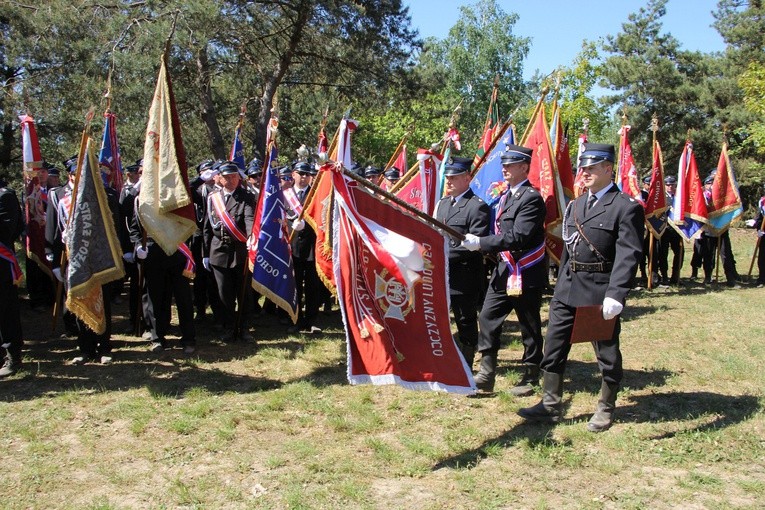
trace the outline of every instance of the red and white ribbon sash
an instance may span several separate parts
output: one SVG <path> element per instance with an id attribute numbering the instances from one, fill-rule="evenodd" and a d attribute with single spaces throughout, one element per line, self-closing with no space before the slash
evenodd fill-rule
<path id="1" fill-rule="evenodd" d="M 23 273 L 13 250 L 2 243 L 0 243 L 0 259 L 6 260 L 10 264 L 10 268 L 13 284 L 18 286 L 22 279 Z"/>
<path id="2" fill-rule="evenodd" d="M 210 194 L 210 198 L 215 212 L 222 223 L 234 238 L 241 242 L 246 243 L 247 237 L 240 231 L 235 222 L 226 209 L 223 198 L 222 192 Z"/>
<path id="3" fill-rule="evenodd" d="M 196 266 L 194 262 L 193 255 L 190 249 L 186 244 L 182 242 L 178 246 L 178 251 L 183 254 L 186 259 L 186 263 L 184 267 L 183 274 L 186 277 L 190 279 L 194 279 L 196 271 Z"/>
<path id="4" fill-rule="evenodd" d="M 539 246 L 523 255 L 518 261 L 515 261 L 510 251 L 504 251 L 499 254 L 501 258 L 507 265 L 509 272 L 506 289 L 507 295 L 520 295 L 522 292 L 522 271 L 527 268 L 532 266 L 540 262 L 544 259 L 545 251 L 545 244 L 543 241 Z"/>
<path id="5" fill-rule="evenodd" d="M 302 214 L 303 206 L 293 188 L 287 188 L 282 190 L 284 198 L 288 205 L 290 209 L 298 215 Z"/>

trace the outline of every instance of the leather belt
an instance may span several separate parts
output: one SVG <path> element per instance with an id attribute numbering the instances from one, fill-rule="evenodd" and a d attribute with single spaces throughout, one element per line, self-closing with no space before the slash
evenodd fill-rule
<path id="1" fill-rule="evenodd" d="M 573 272 L 608 272 L 613 268 L 613 263 L 609 261 L 598 262 L 592 263 L 586 263 L 578 262 L 574 260 L 570 260 L 569 263 L 570 267 Z"/>

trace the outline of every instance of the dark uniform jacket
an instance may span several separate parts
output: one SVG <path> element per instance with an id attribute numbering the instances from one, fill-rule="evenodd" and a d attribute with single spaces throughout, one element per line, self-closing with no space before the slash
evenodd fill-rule
<path id="1" fill-rule="evenodd" d="M 238 267 L 247 262 L 247 252 L 246 243 L 236 240 L 223 225 L 215 227 L 210 220 L 211 215 L 216 222 L 220 220 L 215 213 L 211 201 L 214 194 L 223 194 L 223 189 L 212 192 L 208 198 L 208 213 L 205 219 L 204 228 L 204 239 L 203 252 L 204 256 L 209 258 L 212 265 L 231 268 Z M 252 231 L 255 205 L 252 196 L 243 187 L 238 187 L 233 193 L 226 206 L 227 211 L 245 237 L 249 237 Z"/>
<path id="2" fill-rule="evenodd" d="M 644 212 L 640 203 L 620 192 L 614 184 L 595 204 L 589 212 L 585 212 L 588 193 L 583 194 L 569 204 L 564 221 L 564 238 L 579 237 L 574 241 L 567 241 L 561 262 L 554 296 L 565 304 L 573 307 L 601 304 L 606 296 L 623 303 L 627 295 L 639 261 L 642 256 L 642 244 L 644 232 Z M 591 249 L 578 230 L 577 223 L 586 237 L 597 252 Z M 603 264 L 600 268 L 595 266 Z"/>
<path id="3" fill-rule="evenodd" d="M 15 250 L 14 242 L 19 236 L 23 228 L 22 215 L 19 201 L 14 191 L 9 188 L 4 187 L 0 187 L 0 242 L 13 251 Z M 12 285 L 11 278 L 10 263 L 0 258 L 0 285 Z"/>
<path id="4" fill-rule="evenodd" d="M 59 223 L 59 203 L 63 198 L 72 193 L 68 183 L 60 187 L 54 189 L 49 192 L 49 203 L 46 212 L 46 224 L 45 233 L 46 253 L 52 253 L 53 257 L 52 264 L 52 268 L 60 267 L 61 257 L 64 247 L 61 236 L 61 227 Z"/>
<path id="5" fill-rule="evenodd" d="M 310 225 L 306 224 L 303 230 L 293 233 L 291 244 L 292 254 L 294 258 L 310 261 L 314 260 L 314 253 L 316 241 L 316 233 Z M 311 189 L 310 186 L 305 189 L 305 191 L 300 203 L 304 203 Z"/>
<path id="6" fill-rule="evenodd" d="M 496 235 L 481 238 L 480 247 L 482 251 L 496 253 L 503 251 L 510 251 L 516 262 L 522 257 L 542 244 L 545 238 L 544 224 L 546 212 L 544 201 L 539 193 L 526 180 L 512 196 L 507 196 L 502 207 L 497 216 L 501 233 Z M 522 271 L 522 282 L 523 288 L 539 288 L 547 285 L 547 271 L 545 261 L 544 260 Z M 509 271 L 507 264 L 500 260 L 490 282 L 491 287 L 498 291 L 506 288 Z"/>
<path id="7" fill-rule="evenodd" d="M 126 182 L 121 189 L 119 197 L 119 206 L 121 221 L 117 231 L 122 249 L 124 253 L 132 252 L 134 243 L 132 242 L 130 233 L 131 223 L 135 215 L 135 202 L 136 198 L 140 192 L 140 182 L 132 184 Z"/>
<path id="8" fill-rule="evenodd" d="M 436 218 L 443 223 L 463 234 L 469 233 L 480 237 L 489 236 L 490 207 L 480 198 L 474 194 L 472 190 L 468 190 L 453 206 L 451 197 L 442 198 L 436 209 Z M 452 240 L 450 244 L 449 257 L 449 273 L 450 289 L 453 294 L 460 294 L 472 289 L 479 288 L 480 283 L 477 278 L 483 278 L 483 256 L 480 252 L 467 250 Z"/>
<path id="9" fill-rule="evenodd" d="M 49 203 L 46 213 L 46 227 L 45 234 L 46 254 L 50 251 L 53 255 L 52 268 L 56 268 L 60 267 L 61 259 L 61 255 L 64 250 L 64 244 L 62 238 L 62 233 L 59 216 L 59 203 L 66 196 L 71 194 L 72 190 L 68 184 L 56 188 L 49 193 Z M 122 215 L 120 211 L 119 198 L 119 194 L 111 187 L 105 186 L 104 189 L 115 229 L 119 232 L 119 227 L 122 221 Z"/>

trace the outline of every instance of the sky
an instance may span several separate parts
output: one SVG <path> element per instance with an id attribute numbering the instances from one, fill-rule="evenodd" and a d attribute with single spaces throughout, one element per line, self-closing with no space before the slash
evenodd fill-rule
<path id="1" fill-rule="evenodd" d="M 647 4 L 647 0 L 497 0 L 498 6 L 507 13 L 513 12 L 519 15 L 519 19 L 513 28 L 513 34 L 531 38 L 529 55 L 524 63 L 524 78 L 529 80 L 537 69 L 547 74 L 560 66 L 569 66 L 579 52 L 584 39 L 596 41 L 620 32 L 630 13 L 636 12 Z M 662 19 L 663 33 L 670 33 L 679 40 L 683 49 L 707 52 L 724 50 L 724 43 L 718 32 L 711 26 L 714 21 L 712 11 L 716 10 L 717 0 L 669 0 L 666 7 L 666 14 Z M 422 38 L 433 37 L 444 39 L 460 14 L 459 7 L 463 5 L 476 5 L 474 0 L 405 0 L 412 20 L 412 26 L 418 30 Z"/>

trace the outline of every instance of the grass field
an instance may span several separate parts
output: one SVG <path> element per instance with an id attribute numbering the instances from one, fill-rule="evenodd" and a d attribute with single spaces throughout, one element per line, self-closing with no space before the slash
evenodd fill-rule
<path id="1" fill-rule="evenodd" d="M 24 371 L 0 382 L 1 508 L 131 509 L 136 508 L 299 509 L 303 508 L 436 509 L 467 508 L 712 509 L 765 507 L 765 318 L 765 289 L 748 286 L 738 289 L 690 283 L 685 277 L 680 287 L 637 292 L 630 296 L 623 317 L 624 388 L 618 396 L 616 425 L 606 433 L 593 435 L 584 429 L 597 400 L 599 376 L 590 345 L 574 345 L 564 387 L 565 421 L 555 427 L 524 423 L 515 412 L 536 402 L 539 397 L 515 398 L 506 393 L 517 379 L 522 348 L 513 314 L 506 323 L 496 397 L 468 398 L 440 393 L 414 392 L 394 387 L 351 386 L 347 383 L 344 335 L 338 314 L 321 317 L 324 335 L 313 337 L 288 336 L 271 316 L 255 318 L 253 331 L 259 345 L 223 345 L 210 330 L 198 327 L 198 355 L 186 360 L 178 347 L 157 356 L 148 352 L 146 343 L 129 336 L 115 335 L 115 364 L 71 366 L 65 362 L 77 354 L 75 341 L 50 333 L 49 315 L 22 309 L 27 340 Z M 732 232 L 740 273 L 746 274 L 755 242 L 752 231 Z M 124 304 L 115 313 L 115 332 L 128 329 Z M 690 274 L 688 255 L 682 276 Z"/>

